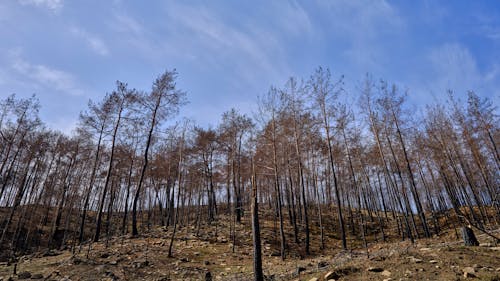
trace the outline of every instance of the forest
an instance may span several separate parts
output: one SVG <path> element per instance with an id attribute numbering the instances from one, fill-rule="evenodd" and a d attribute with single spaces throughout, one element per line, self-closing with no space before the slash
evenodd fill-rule
<path id="1" fill-rule="evenodd" d="M 343 250 L 367 248 L 369 244 L 394 239 L 411 241 L 438 236 L 446 229 L 452 229 L 459 240 L 461 227 L 470 226 L 478 233 L 488 233 L 500 225 L 500 155 L 497 147 L 500 142 L 500 122 L 496 104 L 470 90 L 465 101 L 456 98 L 453 92 L 442 93 L 447 102 L 418 106 L 409 103 L 407 96 L 417 94 L 382 80 L 376 80 L 367 75 L 355 92 L 347 92 L 343 76 L 332 75 L 329 69 L 319 67 L 307 78 L 291 78 L 282 86 L 274 86 L 257 98 L 258 110 L 250 117 L 236 108 L 224 109 L 218 124 L 204 128 L 178 115 L 179 111 L 189 100 L 189 94 L 176 86 L 177 71 L 165 71 L 153 82 L 150 90 L 135 89 L 124 82 L 116 81 L 116 87 L 97 101 L 89 101 L 87 109 L 80 113 L 78 127 L 70 134 L 48 128 L 39 117 L 40 105 L 36 97 L 20 98 L 13 94 L 0 100 L 0 260 L 47 249 L 77 249 L 90 244 L 120 236 L 139 237 L 156 226 L 168 228 L 170 238 L 165 248 L 165 255 L 174 256 L 176 231 L 189 226 L 197 233 L 205 226 L 228 221 L 233 253 L 241 235 L 237 226 L 251 216 L 255 251 L 260 254 L 259 219 L 271 222 L 279 256 L 282 260 L 289 258 L 291 246 L 296 244 L 303 258 L 335 246 Z M 328 237 L 335 237 L 340 246 L 328 244 Z"/>

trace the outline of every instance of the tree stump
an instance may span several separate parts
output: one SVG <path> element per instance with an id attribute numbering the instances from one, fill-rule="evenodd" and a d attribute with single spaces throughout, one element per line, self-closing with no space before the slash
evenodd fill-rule
<path id="1" fill-rule="evenodd" d="M 467 246 L 479 246 L 479 243 L 473 231 L 470 227 L 466 226 L 465 226 L 461 228 L 462 233 L 462 237 L 464 241 L 464 245 Z"/>
<path id="2" fill-rule="evenodd" d="M 212 281 L 212 276 L 210 271 L 209 271 L 205 273 L 205 281 Z"/>

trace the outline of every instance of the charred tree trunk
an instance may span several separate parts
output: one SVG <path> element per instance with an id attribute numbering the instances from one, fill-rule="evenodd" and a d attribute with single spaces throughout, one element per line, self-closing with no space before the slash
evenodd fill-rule
<path id="1" fill-rule="evenodd" d="M 479 246 L 479 243 L 472 229 L 468 226 L 465 226 L 461 228 L 462 233 L 462 237 L 464 241 L 464 245 L 467 246 Z"/>
<path id="2" fill-rule="evenodd" d="M 252 204 L 251 208 L 252 222 L 253 249 L 253 257 L 254 279 L 256 281 L 263 281 L 264 279 L 262 264 L 261 242 L 260 233 L 260 229 L 258 209 L 258 205 L 257 186 L 255 168 L 252 160 Z"/>

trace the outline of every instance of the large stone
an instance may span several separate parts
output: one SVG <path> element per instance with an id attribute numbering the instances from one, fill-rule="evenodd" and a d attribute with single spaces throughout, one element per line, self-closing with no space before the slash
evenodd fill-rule
<path id="1" fill-rule="evenodd" d="M 411 257 L 409 258 L 412 262 L 417 263 L 422 263 L 423 261 L 424 260 L 415 257 Z"/>
<path id="2" fill-rule="evenodd" d="M 304 267 L 300 267 L 300 266 L 296 268 L 296 274 L 299 275 L 300 275 L 300 273 L 305 271 L 307 269 Z"/>
<path id="3" fill-rule="evenodd" d="M 472 267 L 466 267 L 462 270 L 463 272 L 463 276 L 466 278 L 472 278 L 476 277 L 475 273 L 476 273 L 475 269 Z"/>
<path id="4" fill-rule="evenodd" d="M 381 273 L 381 275 L 385 276 L 386 277 L 392 276 L 391 275 L 392 273 L 391 272 L 387 270 L 383 270 Z"/>
<path id="5" fill-rule="evenodd" d="M 331 271 L 327 273 L 326 273 L 324 277 L 324 280 L 334 280 L 338 278 L 338 274 L 334 273 L 336 272 Z"/>
<path id="6" fill-rule="evenodd" d="M 33 275 L 32 274 L 31 279 L 43 279 L 44 277 L 42 274 L 38 273 Z"/>
<path id="7" fill-rule="evenodd" d="M 372 272 L 383 272 L 384 270 L 383 268 L 377 267 L 369 267 L 367 270 L 367 271 Z"/>
<path id="8" fill-rule="evenodd" d="M 22 272 L 21 271 L 18 275 L 18 278 L 21 279 L 27 279 L 31 278 L 32 274 L 30 272 L 26 271 Z"/>
<path id="9" fill-rule="evenodd" d="M 323 268 L 328 266 L 329 264 L 325 261 L 320 261 L 319 263 L 318 261 L 317 267 L 319 268 Z"/>

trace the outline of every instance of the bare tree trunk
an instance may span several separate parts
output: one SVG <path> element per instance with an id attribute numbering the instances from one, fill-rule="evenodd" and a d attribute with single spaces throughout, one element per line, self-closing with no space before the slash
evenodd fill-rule
<path id="1" fill-rule="evenodd" d="M 259 216 L 258 212 L 259 208 L 258 203 L 256 175 L 255 168 L 252 159 L 252 202 L 251 206 L 252 224 L 253 249 L 253 255 L 254 281 L 263 281 L 264 279 L 263 271 L 262 266 L 262 261 L 261 244 L 260 231 Z"/>
<path id="2" fill-rule="evenodd" d="M 151 119 L 151 122 L 145 149 L 144 154 L 144 160 L 137 189 L 136 190 L 133 202 L 132 215 L 132 234 L 135 238 L 138 234 L 137 221 L 137 205 L 142 187 L 148 164 L 148 155 L 151 143 L 153 133 L 156 123 L 157 113 L 159 109 L 161 103 L 161 99 L 162 95 L 160 94 L 157 99 L 155 105 Z"/>
<path id="3" fill-rule="evenodd" d="M 184 131 L 182 134 L 181 142 L 179 146 L 179 155 L 177 177 L 178 188 L 177 193 L 177 204 L 173 221 L 173 229 L 170 241 L 168 252 L 168 257 L 173 257 L 172 253 L 175 236 L 177 228 L 178 219 L 179 211 L 180 206 L 179 205 L 181 188 L 182 184 L 182 169 L 183 161 Z"/>
<path id="4" fill-rule="evenodd" d="M 465 226 L 461 228 L 462 233 L 462 237 L 464 241 L 464 245 L 467 246 L 479 246 L 479 243 L 473 231 L 470 227 L 466 226 Z"/>
<path id="5" fill-rule="evenodd" d="M 123 98 L 119 107 L 117 119 L 114 127 L 112 139 L 111 153 L 106 177 L 102 195 L 100 202 L 99 207 L 96 224 L 96 229 L 94 238 L 94 242 L 99 241 L 100 232 L 101 228 L 102 217 L 102 213 L 107 192 L 110 180 L 112 176 L 115 152 L 116 139 L 122 116 L 123 106 L 125 101 Z"/>
<path id="6" fill-rule="evenodd" d="M 84 228 L 87 212 L 88 207 L 95 179 L 95 176 L 99 160 L 100 153 L 101 149 L 101 143 L 105 125 L 105 122 L 103 122 L 100 129 L 99 136 L 97 144 L 97 149 L 92 168 L 92 172 L 91 172 L 89 185 L 87 188 L 83 210 L 81 215 L 80 230 L 79 241 L 80 245 L 83 241 L 84 233 Z"/>

